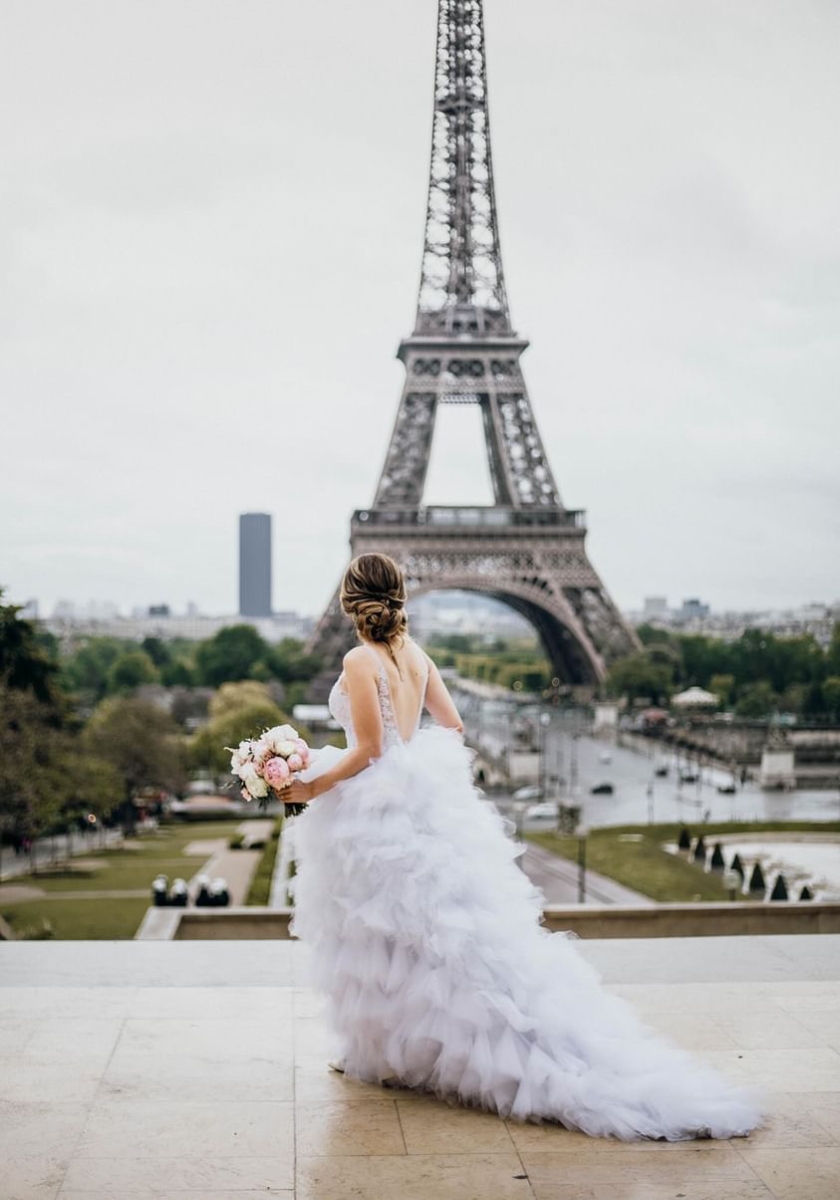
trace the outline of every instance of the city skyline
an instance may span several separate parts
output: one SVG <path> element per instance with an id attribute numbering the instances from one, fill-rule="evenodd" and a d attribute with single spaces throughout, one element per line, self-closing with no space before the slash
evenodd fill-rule
<path id="1" fill-rule="evenodd" d="M 348 513 L 370 503 L 393 420 L 402 373 L 393 351 L 411 324 L 420 260 L 435 12 L 432 0 L 399 11 L 371 2 L 369 23 L 340 10 L 326 39 L 316 12 L 283 13 L 264 3 L 221 4 L 205 22 L 192 2 L 167 9 L 167 38 L 124 6 L 92 7 L 79 38 L 75 18 L 58 5 L 5 11 L 3 90 L 16 120 L 4 136 L 12 183 L 1 200 L 3 255 L 9 264 L 0 390 L 44 430 L 34 463 L 21 454 L 3 471 L 0 582 L 10 600 L 108 597 L 123 608 L 161 598 L 181 609 L 192 598 L 207 612 L 236 609 L 236 511 L 273 512 L 276 607 L 318 613 L 345 564 Z M 488 1 L 487 38 L 500 224 L 514 323 L 533 343 L 524 360 L 534 408 L 566 505 L 589 510 L 589 555 L 623 609 L 637 607 L 649 591 L 707 599 L 714 609 L 781 608 L 839 596 L 836 318 L 840 169 L 828 154 L 840 92 L 830 61 L 839 18 L 825 7 L 546 3 L 524 0 L 515 13 Z M 479 502 L 488 496 L 471 413 L 444 414 L 429 477 L 429 502 Z M 375 53 L 382 84 L 368 91 L 361 59 Z M 131 45 L 116 72 L 112 49 Z M 317 87 L 306 64 L 318 53 Z"/>

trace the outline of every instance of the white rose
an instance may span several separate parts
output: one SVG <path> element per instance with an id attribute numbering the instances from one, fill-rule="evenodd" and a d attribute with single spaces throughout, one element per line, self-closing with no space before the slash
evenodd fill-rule
<path id="1" fill-rule="evenodd" d="M 252 753 L 255 760 L 263 760 L 271 755 L 272 751 L 272 743 L 267 733 L 263 735 L 253 743 Z"/>
<path id="2" fill-rule="evenodd" d="M 284 758 L 288 758 L 296 749 L 295 742 L 288 740 L 280 739 L 274 742 L 274 749 L 277 754 Z"/>
<path id="3" fill-rule="evenodd" d="M 246 789 L 254 799 L 261 799 L 267 796 L 269 789 L 265 782 L 257 775 L 253 780 L 250 779 L 245 782 Z"/>
<path id="4" fill-rule="evenodd" d="M 251 760 L 251 753 L 250 742 L 246 741 L 242 741 L 236 749 L 232 751 L 231 762 L 231 772 L 238 775 L 243 765 Z"/>
<path id="5" fill-rule="evenodd" d="M 270 741 L 276 752 L 280 752 L 278 749 L 278 743 L 293 741 L 298 735 L 296 730 L 290 724 L 285 724 L 280 726 L 276 726 L 267 731 L 264 736 L 270 739 Z"/>
<path id="6" fill-rule="evenodd" d="M 258 773 L 253 763 L 245 763 L 240 772 L 240 777 L 246 788 L 253 798 L 264 798 L 268 793 L 268 787 Z"/>

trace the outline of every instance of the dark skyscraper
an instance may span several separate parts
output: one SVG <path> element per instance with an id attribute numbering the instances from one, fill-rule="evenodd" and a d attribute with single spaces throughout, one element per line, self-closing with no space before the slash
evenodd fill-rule
<path id="1" fill-rule="evenodd" d="M 251 617 L 266 617 L 272 614 L 271 587 L 271 515 L 263 513 L 246 513 L 239 516 L 239 615 Z"/>

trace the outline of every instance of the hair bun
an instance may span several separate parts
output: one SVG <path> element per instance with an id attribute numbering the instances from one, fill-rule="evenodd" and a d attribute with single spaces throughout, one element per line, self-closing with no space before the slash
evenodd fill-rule
<path id="1" fill-rule="evenodd" d="M 360 597 L 353 603 L 352 607 L 357 626 L 364 634 L 373 640 L 387 641 L 393 637 L 400 622 L 400 612 L 387 598 L 371 597 Z"/>
<path id="2" fill-rule="evenodd" d="M 390 644 L 405 633 L 407 626 L 405 609 L 406 587 L 404 575 L 397 563 L 387 555 L 368 553 L 353 559 L 346 572 L 340 590 L 340 601 L 345 612 L 352 617 L 360 635 L 366 639 L 386 643 L 390 649 Z"/>

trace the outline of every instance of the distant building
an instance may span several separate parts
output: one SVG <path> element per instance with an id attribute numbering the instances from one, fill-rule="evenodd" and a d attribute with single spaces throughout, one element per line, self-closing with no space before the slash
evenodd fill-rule
<path id="1" fill-rule="evenodd" d="M 170 605 L 163 603 L 148 606 L 147 615 L 150 617 L 169 617 L 171 614 Z"/>
<path id="2" fill-rule="evenodd" d="M 264 639 L 274 644 L 286 637 L 305 642 L 313 630 L 315 621 L 313 617 L 290 612 L 257 618 L 244 618 L 238 615 L 214 616 L 196 614 L 178 615 L 171 612 L 167 615 L 152 615 L 145 609 L 131 615 L 97 619 L 78 616 L 54 616 L 38 622 L 67 645 L 80 637 L 111 637 L 140 641 L 146 637 L 156 637 L 165 640 L 180 638 L 191 640 L 202 640 L 212 637 L 224 628 L 244 623 L 253 625 Z"/>
<path id="3" fill-rule="evenodd" d="M 731 641 L 741 637 L 747 629 L 760 629 L 779 637 L 813 636 L 819 645 L 825 649 L 830 643 L 836 623 L 840 622 L 840 601 L 829 602 L 813 601 L 792 609 L 738 610 L 712 610 L 711 606 L 696 599 L 685 600 L 681 608 L 669 609 L 661 614 L 651 613 L 647 607 L 642 611 L 627 612 L 625 616 L 632 625 L 650 624 L 658 628 L 693 634 L 702 634 Z"/>
<path id="4" fill-rule="evenodd" d="M 643 607 L 643 617 L 665 616 L 668 612 L 667 596 L 649 596 L 644 598 Z"/>
<path id="5" fill-rule="evenodd" d="M 680 611 L 680 617 L 684 619 L 700 618 L 704 618 L 708 616 L 710 612 L 710 606 L 702 601 L 698 598 L 684 599 Z"/>
<path id="6" fill-rule="evenodd" d="M 271 589 L 271 515 L 263 513 L 246 513 L 239 516 L 239 614 L 246 617 L 270 617 L 272 612 Z"/>

